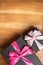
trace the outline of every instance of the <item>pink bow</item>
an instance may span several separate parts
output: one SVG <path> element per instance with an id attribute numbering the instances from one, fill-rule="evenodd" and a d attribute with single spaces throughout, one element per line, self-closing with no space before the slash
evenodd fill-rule
<path id="1" fill-rule="evenodd" d="M 43 36 L 42 36 L 40 31 L 34 30 L 35 31 L 31 31 L 28 33 L 29 34 L 25 36 L 25 39 L 31 48 L 31 45 L 32 47 L 34 40 L 36 44 L 40 50 L 43 48 L 43 45 L 36 40 L 43 40 Z M 30 36 L 29 37 L 29 35 L 30 35 Z"/>
<path id="2" fill-rule="evenodd" d="M 11 45 L 12 45 L 16 52 L 13 52 L 11 51 L 9 52 L 9 60 L 10 60 L 10 62 L 9 65 L 15 65 L 19 61 L 19 59 L 22 59 L 25 62 L 26 65 L 33 65 L 33 63 L 27 59 L 24 56 L 29 55 L 29 54 L 33 54 L 33 50 L 27 46 L 24 47 L 21 52 L 19 46 L 18 46 L 17 42 L 13 42 Z M 17 52 L 17 53 L 16 53 Z"/>

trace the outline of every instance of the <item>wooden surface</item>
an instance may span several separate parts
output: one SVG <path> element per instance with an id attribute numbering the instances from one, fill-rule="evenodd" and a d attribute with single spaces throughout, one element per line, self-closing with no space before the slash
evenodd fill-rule
<path id="1" fill-rule="evenodd" d="M 37 53 L 36 54 L 38 58 L 39 58 L 42 63 L 43 63 L 43 49 L 41 50 Z"/>
<path id="2" fill-rule="evenodd" d="M 29 0 L 31 1 L 27 0 L 23 1 L 25 0 L 14 0 L 16 1 L 12 0 L 0 0 L 0 51 L 3 51 L 1 50 L 8 46 L 7 42 L 13 38 L 14 37 L 15 39 L 20 36 L 17 36 L 18 34 L 21 35 L 23 34 L 23 32 L 31 26 L 35 26 L 36 27 L 40 30 L 41 30 L 42 34 L 43 32 L 43 0 Z M 7 65 L 6 61 L 4 59 L 0 53 L 0 65 Z"/>

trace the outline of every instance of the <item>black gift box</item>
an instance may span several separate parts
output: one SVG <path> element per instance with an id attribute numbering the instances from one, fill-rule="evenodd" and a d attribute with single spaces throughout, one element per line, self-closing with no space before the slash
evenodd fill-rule
<path id="1" fill-rule="evenodd" d="M 34 53 L 33 54 L 25 56 L 25 58 L 26 58 L 32 62 L 33 64 L 34 65 L 42 65 L 42 64 L 39 60 Z M 14 48 L 10 45 L 6 48 L 6 49 L 2 51 L 2 54 L 5 59 L 9 65 L 10 60 L 8 58 L 8 52 L 11 51 L 16 52 Z M 16 40 L 16 41 L 20 48 L 21 51 L 22 49 L 26 44 L 28 46 L 24 40 L 23 40 L 21 36 L 20 38 Z M 15 65 L 26 65 L 21 58 L 20 59 Z"/>
<path id="2" fill-rule="evenodd" d="M 41 38 L 41 35 L 43 37 L 43 35 L 41 33 L 38 29 L 34 29 L 30 31 L 25 36 L 27 36 L 28 39 L 30 36 L 31 40 L 33 40 L 33 42 L 30 42 L 30 39 L 26 40 L 26 37 L 24 38 L 26 43 L 34 50 L 35 53 L 36 53 L 42 49 L 43 49 L 43 39 L 37 39 L 37 37 L 40 37 Z M 42 47 L 41 49 L 38 48 L 38 45 L 41 47 Z M 34 37 L 36 37 L 36 39 L 35 40 L 33 40 Z M 34 43 L 31 45 L 31 43 Z M 37 43 L 35 41 L 37 41 Z M 37 36 L 36 33 L 37 33 Z M 28 42 L 29 42 L 29 45 Z M 38 45 L 37 45 L 38 42 Z M 36 31 L 36 32 L 35 31 Z M 32 33 L 31 33 L 32 32 Z M 34 32 L 35 32 L 35 33 Z"/>

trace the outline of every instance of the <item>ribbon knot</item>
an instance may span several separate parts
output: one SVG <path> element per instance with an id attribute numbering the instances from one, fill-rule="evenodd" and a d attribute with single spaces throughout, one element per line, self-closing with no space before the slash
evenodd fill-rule
<path id="1" fill-rule="evenodd" d="M 17 43 L 15 42 L 13 42 L 12 45 L 16 52 L 9 51 L 9 58 L 10 62 L 9 65 L 14 65 L 20 60 L 18 59 L 22 59 L 26 65 L 33 65 L 33 63 L 26 58 L 24 57 L 27 55 L 33 54 L 33 50 L 27 46 L 25 46 L 22 50 L 22 52 L 20 49 Z"/>
<path id="2" fill-rule="evenodd" d="M 23 57 L 22 54 L 18 54 L 19 58 L 22 58 Z"/>
<path id="3" fill-rule="evenodd" d="M 31 31 L 28 33 L 29 34 L 25 36 L 25 39 L 31 48 L 31 45 L 32 47 L 34 40 L 36 44 L 40 50 L 43 48 L 43 45 L 37 41 L 39 40 L 43 40 L 43 37 L 40 31 L 34 30 L 35 31 Z"/>
<path id="4" fill-rule="evenodd" d="M 34 37 L 33 36 L 31 40 L 33 40 L 33 41 L 37 38 Z"/>

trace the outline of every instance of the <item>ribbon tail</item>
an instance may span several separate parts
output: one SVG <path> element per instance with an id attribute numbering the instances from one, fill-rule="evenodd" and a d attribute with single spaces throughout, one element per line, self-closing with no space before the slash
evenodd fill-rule
<path id="1" fill-rule="evenodd" d="M 22 57 L 22 59 L 26 65 L 34 65 L 32 62 L 24 57 Z"/>
<path id="2" fill-rule="evenodd" d="M 37 47 L 38 45 L 38 47 L 40 51 L 43 47 L 43 45 L 36 40 L 35 40 Z"/>
<path id="3" fill-rule="evenodd" d="M 39 36 L 35 38 L 38 40 L 43 40 L 43 36 Z"/>

